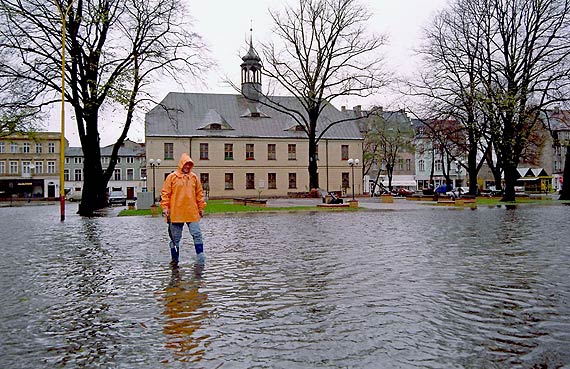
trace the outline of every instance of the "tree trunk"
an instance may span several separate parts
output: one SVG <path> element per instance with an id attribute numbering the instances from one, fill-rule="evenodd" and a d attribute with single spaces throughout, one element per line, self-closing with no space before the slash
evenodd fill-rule
<path id="1" fill-rule="evenodd" d="M 510 163 L 506 163 L 504 168 L 505 182 L 505 190 L 501 201 L 507 202 L 508 201 L 515 201 L 516 199 L 515 192 L 515 188 L 516 182 L 518 178 L 518 172 L 515 166 Z"/>
<path id="2" fill-rule="evenodd" d="M 107 184 L 109 179 L 102 170 L 99 140 L 99 136 L 97 130 L 97 118 L 93 117 L 89 121 L 89 116 L 85 115 L 84 118 L 88 133 L 81 138 L 84 159 L 83 166 L 83 179 L 84 185 L 82 193 L 82 199 L 78 211 L 79 215 L 86 216 L 92 216 L 95 210 L 100 209 L 108 205 L 106 190 Z"/>
<path id="3" fill-rule="evenodd" d="M 563 184 L 560 197 L 559 196 L 559 200 L 570 200 L 570 142 L 566 147 L 566 151 L 564 168 L 563 179 Z"/>
<path id="4" fill-rule="evenodd" d="M 319 189 L 319 182 L 317 158 L 317 144 L 314 136 L 309 136 L 309 163 L 308 167 L 309 177 L 309 190 L 315 189 Z"/>

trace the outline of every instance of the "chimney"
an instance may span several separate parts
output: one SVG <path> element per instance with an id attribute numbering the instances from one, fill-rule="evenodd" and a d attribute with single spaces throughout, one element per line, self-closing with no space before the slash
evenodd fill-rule
<path id="1" fill-rule="evenodd" d="M 359 117 L 361 116 L 361 105 L 357 105 L 353 107 L 353 110 L 356 116 Z"/>

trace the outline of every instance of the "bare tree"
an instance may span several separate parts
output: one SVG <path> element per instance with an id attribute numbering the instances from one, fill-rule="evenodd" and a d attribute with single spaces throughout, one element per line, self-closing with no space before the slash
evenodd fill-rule
<path id="1" fill-rule="evenodd" d="M 489 0 L 487 43 L 482 58 L 487 79 L 482 78 L 485 87 L 486 111 L 492 118 L 491 132 L 495 150 L 502 159 L 502 166 L 504 170 L 505 186 L 503 201 L 515 201 L 515 186 L 518 176 L 517 167 L 532 136 L 537 124 L 542 124 L 539 112 L 550 105 L 562 102 L 568 99 L 567 92 L 570 81 L 570 44 L 568 37 L 570 30 L 570 2 L 566 0 Z"/>
<path id="2" fill-rule="evenodd" d="M 415 137 L 415 133 L 410 120 L 407 116 L 404 111 L 384 112 L 380 109 L 375 109 L 376 112 L 367 119 L 367 127 L 364 133 L 364 156 L 370 161 L 381 163 L 381 167 L 385 168 L 388 179 L 388 187 L 391 192 L 393 175 L 396 163 L 402 152 L 413 152 L 413 144 Z M 378 170 L 375 186 L 378 182 L 380 170 Z M 367 148 L 374 150 L 367 152 Z"/>
<path id="3" fill-rule="evenodd" d="M 301 126 L 308 138 L 309 163 L 308 165 L 310 189 L 319 188 L 317 156 L 317 144 L 331 126 L 353 120 L 354 116 L 333 121 L 319 122 L 323 110 L 327 109 L 334 99 L 343 96 L 369 96 L 385 85 L 386 79 L 382 72 L 381 65 L 382 60 L 377 53 L 385 41 L 383 37 L 374 35 L 367 35 L 366 29 L 371 13 L 355 0 L 298 0 L 298 7 L 288 6 L 281 12 L 277 11 L 270 12 L 275 25 L 274 36 L 280 40 L 278 44 L 271 42 L 261 47 L 264 60 L 263 75 L 276 82 L 282 90 L 298 99 L 301 107 L 294 107 L 284 104 L 272 94 L 270 89 L 265 93 L 258 91 L 261 96 L 256 101 L 288 115 Z"/>
<path id="4" fill-rule="evenodd" d="M 410 84 L 410 94 L 422 98 L 421 106 L 416 113 L 421 115 L 428 129 L 432 131 L 436 140 L 442 145 L 442 139 L 452 146 L 448 150 L 448 157 L 460 147 L 466 155 L 467 161 L 462 160 L 460 165 L 466 169 L 469 177 L 469 192 L 475 194 L 477 190 L 477 175 L 485 160 L 479 154 L 482 145 L 489 145 L 485 137 L 488 125 L 488 120 L 481 110 L 481 101 L 483 87 L 481 81 L 483 75 L 480 57 L 484 45 L 486 33 L 486 15 L 488 0 L 457 0 L 434 17 L 431 23 L 424 31 L 424 44 L 418 51 L 423 56 L 424 66 L 418 79 Z M 460 124 L 447 127 L 453 130 L 447 135 L 441 131 L 441 123 L 448 120 L 454 121 Z M 487 147 L 483 147 L 483 152 L 487 151 Z"/>
<path id="5" fill-rule="evenodd" d="M 204 66 L 201 38 L 190 30 L 188 22 L 184 19 L 185 10 L 180 0 L 110 0 L 106 1 L 86 0 L 55 0 L 56 3 L 43 0 L 0 0 L 0 12 L 2 20 L 0 28 L 0 44 L 2 52 L 0 71 L 4 87 L 16 89 L 19 85 L 29 86 L 29 98 L 21 105 L 38 111 L 57 102 L 61 91 L 61 37 L 62 19 L 58 10 L 70 7 L 66 21 L 66 53 L 65 76 L 66 82 L 65 99 L 73 108 L 84 156 L 84 187 L 79 213 L 83 215 L 91 215 L 93 211 L 106 205 L 106 186 L 114 172 L 118 151 L 127 136 L 135 111 L 149 95 L 145 93 L 150 82 L 160 74 L 175 78 L 186 73 L 192 74 Z M 106 169 L 101 166 L 100 141 L 101 114 L 105 108 L 122 106 L 125 116 L 121 118 L 111 117 L 105 126 L 116 125 L 121 132 L 113 147 L 110 163 Z"/>

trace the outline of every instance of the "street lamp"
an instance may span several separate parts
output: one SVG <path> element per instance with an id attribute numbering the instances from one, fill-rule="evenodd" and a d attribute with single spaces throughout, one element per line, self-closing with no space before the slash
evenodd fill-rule
<path id="1" fill-rule="evenodd" d="M 461 172 L 462 162 L 459 160 L 458 160 L 455 162 L 456 166 L 457 180 L 456 187 L 460 187 L 461 183 Z"/>
<path id="2" fill-rule="evenodd" d="M 156 202 L 155 187 L 155 168 L 161 164 L 161 160 L 159 159 L 153 160 L 155 159 L 150 159 L 149 161 L 149 165 L 151 166 L 153 174 L 153 206 Z"/>
<path id="3" fill-rule="evenodd" d="M 351 168 L 352 172 L 352 200 L 355 201 L 354 186 L 354 166 L 358 166 L 359 162 L 359 159 L 355 159 L 349 158 L 348 160 L 348 164 Z"/>

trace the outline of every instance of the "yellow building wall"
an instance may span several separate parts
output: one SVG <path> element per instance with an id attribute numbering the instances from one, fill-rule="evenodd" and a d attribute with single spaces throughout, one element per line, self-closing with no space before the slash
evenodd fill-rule
<path id="1" fill-rule="evenodd" d="M 161 159 L 161 165 L 155 168 L 156 184 L 156 192 L 160 192 L 166 175 L 177 169 L 178 161 L 183 152 L 189 153 L 195 164 L 193 171 L 199 176 L 202 173 L 209 173 L 209 196 L 213 198 L 254 197 L 278 197 L 287 196 L 293 192 L 308 192 L 309 177 L 308 172 L 308 144 L 306 139 L 242 138 L 172 138 L 146 137 L 146 151 L 147 164 L 149 159 Z M 324 140 L 319 143 L 318 152 L 319 182 L 321 189 L 333 191 L 341 190 L 342 180 L 342 173 L 347 173 L 352 182 L 351 169 L 341 157 L 341 145 L 348 145 L 349 151 L 348 157 L 362 159 L 362 142 L 358 140 Z M 355 194 L 362 194 L 362 171 L 360 166 L 354 169 Z M 164 143 L 174 143 L 174 155 L 172 160 L 164 159 Z M 255 189 L 246 189 L 246 173 L 255 173 Z M 233 144 L 233 160 L 224 160 L 225 143 Z M 225 189 L 225 173 L 233 173 L 234 179 L 233 190 Z M 268 189 L 268 173 L 276 173 L 277 189 Z M 200 159 L 200 143 L 208 143 L 208 160 Z M 246 160 L 246 144 L 254 144 L 254 160 Z M 276 144 L 276 160 L 268 160 L 268 144 Z M 296 160 L 288 160 L 288 144 L 296 144 Z M 289 173 L 297 173 L 297 188 L 289 189 Z M 148 188 L 152 188 L 152 168 L 147 165 Z M 264 186 L 260 189 L 260 180 Z"/>

